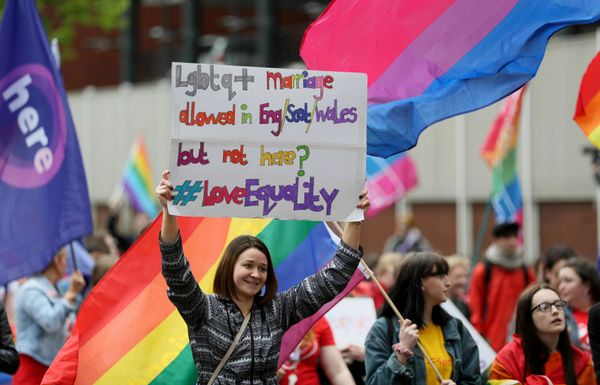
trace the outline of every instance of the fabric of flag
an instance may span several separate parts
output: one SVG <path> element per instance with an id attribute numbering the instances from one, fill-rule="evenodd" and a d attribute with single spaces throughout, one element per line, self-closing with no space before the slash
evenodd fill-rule
<path id="1" fill-rule="evenodd" d="M 142 137 L 138 136 L 131 149 L 130 153 L 123 171 L 122 182 L 126 193 L 133 207 L 138 211 L 146 213 L 151 218 L 155 218 L 158 213 L 158 209 L 154 195 L 154 184 L 147 152 Z"/>
<path id="2" fill-rule="evenodd" d="M 367 217 L 372 217 L 389 207 L 404 196 L 409 191 L 417 185 L 418 181 L 417 171 L 414 163 L 409 154 L 402 153 L 386 158 L 376 157 L 367 155 L 367 176 L 366 189 L 369 193 L 369 199 L 371 204 L 370 208 L 367 212 Z"/>
<path id="3" fill-rule="evenodd" d="M 583 76 L 580 87 L 579 94 L 576 106 L 576 110 L 573 119 L 575 120 L 591 143 L 598 148 L 600 148 L 600 54 L 599 52 L 589 65 L 587 70 Z"/>
<path id="4" fill-rule="evenodd" d="M 487 136 L 481 149 L 481 154 L 493 173 L 492 193 L 491 202 L 495 210 L 496 223 L 515 222 L 522 224 L 522 215 L 523 211 L 521 191 L 517 170 L 517 143 L 519 131 L 519 122 L 521 111 L 522 98 L 526 88 L 525 86 L 507 98 L 490 131 Z"/>
<path id="5" fill-rule="evenodd" d="M 39 272 L 50 262 L 53 255 L 68 242 L 92 232 L 91 208 L 85 174 L 76 133 L 61 78 L 33 0 L 7 0 L 0 28 L 0 190 L 2 215 L 0 219 L 0 285 L 17 278 Z"/>
<path id="6" fill-rule="evenodd" d="M 76 267 L 83 275 L 87 277 L 91 276 L 95 263 L 93 256 L 89 253 L 83 244 L 77 240 L 73 240 L 72 243 L 72 249 L 70 244 L 66 249 L 67 251 L 67 269 L 66 274 L 69 275 L 73 272 L 75 266 L 73 266 L 73 256 L 76 261 Z"/>
<path id="7" fill-rule="evenodd" d="M 162 215 L 151 226 L 97 285 L 82 304 L 72 334 L 46 374 L 43 384 L 78 385 L 99 384 L 153 384 L 195 384 L 196 372 L 191 353 L 186 325 L 166 295 L 167 286 L 161 272 L 161 260 L 158 239 Z M 255 235 L 266 243 L 270 251 L 281 291 L 291 287 L 326 264 L 333 256 L 337 247 L 326 226 L 319 222 L 289 221 L 257 219 L 203 218 L 178 217 L 185 255 L 190 262 L 194 276 L 205 292 L 211 292 L 213 279 L 219 259 L 229 241 L 238 235 L 247 234 Z M 358 268 L 346 289 L 311 318 L 296 325 L 285 334 L 281 349 L 281 359 L 285 360 L 312 324 L 365 277 Z"/>
<path id="8" fill-rule="evenodd" d="M 554 32 L 569 25 L 594 22 L 600 19 L 600 1 L 595 0 L 439 0 L 333 0 L 317 20 L 306 30 L 301 48 L 301 56 L 310 70 L 363 72 L 368 74 L 367 154 L 385 157 L 414 147 L 423 129 L 441 120 L 484 107 L 514 92 L 535 75 L 543 57 L 548 40 Z"/>

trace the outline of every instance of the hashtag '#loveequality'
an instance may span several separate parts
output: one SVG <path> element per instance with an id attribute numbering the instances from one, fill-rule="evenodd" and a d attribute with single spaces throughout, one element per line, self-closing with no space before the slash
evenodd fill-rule
<path id="1" fill-rule="evenodd" d="M 183 183 L 175 187 L 174 191 L 176 194 L 174 195 L 173 204 L 176 205 L 184 206 L 191 201 L 196 201 L 197 195 L 203 188 L 200 181 L 196 181 L 192 186 L 191 184 L 191 180 L 187 180 Z"/>

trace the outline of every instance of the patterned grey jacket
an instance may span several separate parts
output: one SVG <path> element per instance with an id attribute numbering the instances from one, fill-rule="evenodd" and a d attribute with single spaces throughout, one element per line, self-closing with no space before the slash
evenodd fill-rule
<path id="1" fill-rule="evenodd" d="M 357 251 L 342 242 L 332 261 L 318 273 L 306 278 L 298 285 L 276 295 L 274 300 L 264 305 L 254 304 L 250 321 L 237 347 L 218 376 L 215 385 L 231 385 L 235 384 L 248 385 L 277 385 L 276 373 L 281 341 L 284 332 L 297 322 L 313 314 L 343 290 L 354 272 L 362 255 L 362 251 Z M 197 384 L 203 385 L 207 383 L 216 367 L 234 339 L 243 321 L 242 313 L 233 301 L 216 296 L 203 293 L 192 274 L 189 264 L 183 253 L 181 239 L 180 235 L 172 244 L 160 243 L 162 258 L 162 272 L 168 286 L 167 294 L 187 324 L 190 345 L 198 375 Z"/>

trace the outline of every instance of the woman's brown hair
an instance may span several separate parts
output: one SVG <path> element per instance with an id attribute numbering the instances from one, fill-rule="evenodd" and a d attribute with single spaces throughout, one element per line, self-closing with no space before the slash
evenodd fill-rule
<path id="1" fill-rule="evenodd" d="M 277 291 L 278 286 L 271 257 L 268 249 L 264 243 L 259 239 L 253 236 L 247 235 L 243 235 L 235 238 L 228 244 L 225 250 L 217 268 L 213 285 L 213 292 L 221 297 L 229 299 L 235 298 L 236 289 L 233 277 L 234 267 L 240 254 L 251 248 L 255 248 L 262 252 L 267 258 L 267 276 L 264 288 L 264 295 L 257 294 L 257 299 L 260 304 L 265 304 L 273 299 Z"/>
<path id="2" fill-rule="evenodd" d="M 544 375 L 545 371 L 544 367 L 550 355 L 550 353 L 539 337 L 532 316 L 532 301 L 534 296 L 538 291 L 546 289 L 556 293 L 556 291 L 546 284 L 535 284 L 526 289 L 519 297 L 516 309 L 516 332 L 521 338 L 525 361 L 525 368 L 524 379 L 527 375 L 534 374 Z M 575 373 L 573 353 L 567 329 L 565 328 L 560 334 L 557 349 L 561 355 L 562 359 L 564 376 L 567 385 L 577 385 Z"/>

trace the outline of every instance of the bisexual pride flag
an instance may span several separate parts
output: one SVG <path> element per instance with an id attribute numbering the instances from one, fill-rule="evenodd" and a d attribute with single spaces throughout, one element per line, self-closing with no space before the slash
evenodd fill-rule
<path id="1" fill-rule="evenodd" d="M 33 0 L 8 0 L 4 10 L 0 32 L 0 203 L 2 214 L 0 218 L 0 284 L 40 271 L 50 262 L 53 255 L 62 246 L 72 240 L 92 232 L 91 210 L 86 180 L 77 138 L 62 81 L 41 23 Z"/>
<path id="2" fill-rule="evenodd" d="M 150 227 L 93 289 L 81 306 L 72 334 L 46 374 L 43 385 L 104 385 L 125 384 L 148 385 L 195 385 L 196 372 L 189 344 L 187 326 L 166 295 L 167 286 L 161 272 L 161 260 L 158 238 L 162 217 L 160 214 Z M 319 222 L 218 218 L 178 217 L 185 255 L 189 261 L 194 275 L 204 292 L 210 293 L 217 266 L 226 245 L 238 235 L 248 234 L 256 236 L 265 242 L 270 251 L 277 276 L 280 290 L 286 290 L 320 269 L 334 256 L 337 246 L 323 222 Z M 313 324 L 365 277 L 358 268 L 345 290 L 313 316 L 292 327 L 284 336 L 281 348 L 280 363 L 286 359 Z"/>
<path id="3" fill-rule="evenodd" d="M 367 154 L 384 157 L 404 151 L 416 145 L 419 136 L 425 128 L 441 120 L 484 107 L 516 91 L 535 75 L 543 57 L 547 43 L 552 34 L 560 29 L 573 24 L 591 23 L 600 19 L 600 0 L 333 0 L 320 17 L 306 30 L 300 53 L 309 70 L 364 72 L 368 74 Z"/>
<path id="4" fill-rule="evenodd" d="M 369 194 L 371 205 L 370 209 L 366 212 L 366 217 L 372 217 L 394 204 L 397 201 L 405 196 L 407 192 L 414 188 L 418 182 L 417 170 L 411 156 L 405 153 L 401 153 L 387 158 L 376 157 L 367 155 L 367 179 L 365 187 Z"/>

